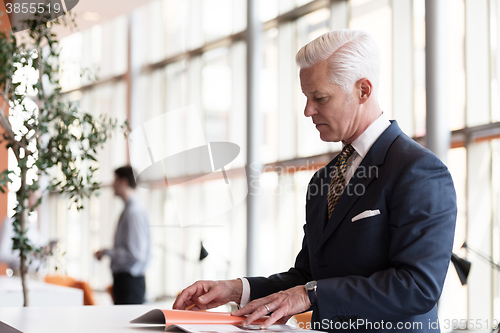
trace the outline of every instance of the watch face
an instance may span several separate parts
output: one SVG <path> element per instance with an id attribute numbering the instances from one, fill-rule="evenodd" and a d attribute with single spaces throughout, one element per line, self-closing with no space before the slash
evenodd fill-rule
<path id="1" fill-rule="evenodd" d="M 305 289 L 310 290 L 314 290 L 317 286 L 317 281 L 311 281 L 307 283 L 306 282 Z"/>

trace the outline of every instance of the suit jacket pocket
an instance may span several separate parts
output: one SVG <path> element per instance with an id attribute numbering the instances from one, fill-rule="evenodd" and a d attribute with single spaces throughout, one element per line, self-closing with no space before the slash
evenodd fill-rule
<path id="1" fill-rule="evenodd" d="M 342 232 L 351 232 L 356 231 L 360 232 L 364 229 L 368 229 L 373 228 L 382 224 L 386 222 L 386 214 L 382 213 L 380 214 L 374 215 L 357 220 L 351 223 L 352 217 L 343 221 L 342 226 Z"/>

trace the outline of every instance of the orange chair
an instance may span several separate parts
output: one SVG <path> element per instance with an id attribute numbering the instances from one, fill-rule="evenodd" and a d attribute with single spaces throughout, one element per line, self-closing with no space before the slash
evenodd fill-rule
<path id="1" fill-rule="evenodd" d="M 83 290 L 84 301 L 84 305 L 95 305 L 94 297 L 93 296 L 93 292 L 89 285 L 85 282 L 76 280 L 73 278 L 68 276 L 52 275 L 47 275 L 44 279 L 46 283 L 75 288 Z"/>
<path id="2" fill-rule="evenodd" d="M 7 275 L 7 270 L 9 267 L 6 263 L 0 262 L 0 275 Z"/>
<path id="3" fill-rule="evenodd" d="M 308 311 L 310 312 L 306 312 L 294 315 L 293 317 L 297 322 L 298 327 L 301 329 L 310 329 L 310 324 L 312 315 L 312 311 Z"/>

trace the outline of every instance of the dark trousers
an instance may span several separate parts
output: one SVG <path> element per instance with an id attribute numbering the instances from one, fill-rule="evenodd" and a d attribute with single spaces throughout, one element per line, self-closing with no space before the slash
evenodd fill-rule
<path id="1" fill-rule="evenodd" d="M 123 304 L 142 304 L 144 300 L 146 286 L 145 285 L 145 277 L 143 276 L 134 277 L 129 273 L 117 273 L 113 275 L 114 282 L 113 287 L 114 305 Z"/>

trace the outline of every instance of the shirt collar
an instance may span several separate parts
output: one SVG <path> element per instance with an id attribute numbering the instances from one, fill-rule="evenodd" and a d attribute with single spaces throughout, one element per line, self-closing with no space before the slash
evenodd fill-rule
<path id="1" fill-rule="evenodd" d="M 356 152 L 357 152 L 363 159 L 371 147 L 380 136 L 391 124 L 387 116 L 383 112 L 358 138 L 351 143 Z"/>
<path id="2" fill-rule="evenodd" d="M 125 203 L 125 207 L 127 207 L 133 203 L 136 199 L 135 198 L 135 192 Z"/>

